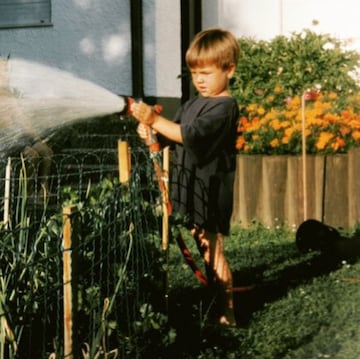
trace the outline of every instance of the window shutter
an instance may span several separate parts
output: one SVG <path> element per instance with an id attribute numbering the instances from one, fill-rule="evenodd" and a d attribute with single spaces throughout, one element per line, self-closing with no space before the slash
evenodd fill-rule
<path id="1" fill-rule="evenodd" d="M 51 0 L 0 0 L 0 27 L 5 28 L 17 27 L 38 26 L 45 26 L 51 24 Z"/>

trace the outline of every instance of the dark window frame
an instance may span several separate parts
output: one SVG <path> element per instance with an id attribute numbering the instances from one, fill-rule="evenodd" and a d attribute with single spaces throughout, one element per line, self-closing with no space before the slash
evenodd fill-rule
<path id="1" fill-rule="evenodd" d="M 195 95 L 194 86 L 193 88 L 191 78 L 187 70 L 187 66 L 185 60 L 185 55 L 188 47 L 193 38 L 198 32 L 202 30 L 202 0 L 181 0 L 181 33 L 182 55 L 182 102 L 186 102 L 189 98 Z"/>

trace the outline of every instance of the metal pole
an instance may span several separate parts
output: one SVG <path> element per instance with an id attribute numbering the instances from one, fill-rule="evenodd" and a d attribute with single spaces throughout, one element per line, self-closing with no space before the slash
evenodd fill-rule
<path id="1" fill-rule="evenodd" d="M 142 22 L 143 13 L 142 0 L 130 0 L 131 8 L 131 40 L 132 62 L 132 91 L 133 97 L 138 98 L 143 98 L 144 85 L 143 50 L 143 20 Z"/>

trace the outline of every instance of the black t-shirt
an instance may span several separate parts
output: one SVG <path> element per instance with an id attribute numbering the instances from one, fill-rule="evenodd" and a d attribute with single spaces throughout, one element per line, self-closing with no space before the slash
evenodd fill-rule
<path id="1" fill-rule="evenodd" d="M 239 115 L 237 102 L 231 97 L 223 97 L 209 98 L 197 97 L 188 101 L 180 108 L 175 117 L 175 122 L 180 123 L 183 140 L 183 144 L 176 144 L 172 170 L 171 187 L 171 192 L 173 211 L 187 216 L 190 224 L 197 224 L 214 233 L 219 232 L 228 235 L 233 203 L 233 187 L 236 163 L 235 145 L 237 132 L 237 124 Z"/>

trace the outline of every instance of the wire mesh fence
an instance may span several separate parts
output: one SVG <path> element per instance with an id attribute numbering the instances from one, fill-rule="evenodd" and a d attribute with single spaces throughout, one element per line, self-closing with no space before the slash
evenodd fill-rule
<path id="1" fill-rule="evenodd" d="M 125 140 L 130 142 L 131 150 L 131 169 L 129 182 L 119 183 L 119 161 L 116 143 L 118 136 L 108 134 L 95 138 L 90 135 L 79 147 L 69 146 L 47 156 L 30 157 L 20 156 L 9 157 L 0 164 L 0 187 L 5 190 L 0 197 L 2 221 L 0 231 L 1 248 L 0 255 L 0 358 L 50 358 L 141 357 L 141 330 L 136 321 L 143 320 L 162 296 L 161 243 L 161 204 L 159 189 L 154 177 L 154 169 L 146 147 L 139 145 L 132 131 L 127 131 Z M 68 248 L 64 244 L 64 208 L 72 209 L 67 216 L 71 223 L 71 244 Z M 64 293 L 67 284 L 71 284 L 72 293 L 71 319 L 67 316 Z M 71 325 L 72 346 L 70 353 L 66 351 L 66 327 L 70 319 Z M 70 254 L 71 280 L 64 279 L 65 257 Z M 102 149 L 97 144 L 90 148 L 87 144 L 102 143 Z"/>

